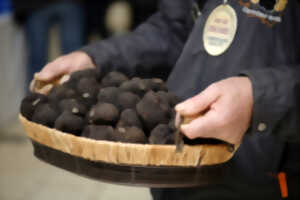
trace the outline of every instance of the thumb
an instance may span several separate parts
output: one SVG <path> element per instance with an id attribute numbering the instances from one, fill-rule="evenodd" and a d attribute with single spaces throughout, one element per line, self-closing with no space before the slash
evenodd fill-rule
<path id="1" fill-rule="evenodd" d="M 212 104 L 217 100 L 220 95 L 219 91 L 215 85 L 216 84 L 212 84 L 212 85 L 208 87 L 203 91 L 199 94 L 177 105 L 176 104 L 175 110 L 182 115 L 187 116 L 196 115 L 207 110 L 210 106 Z"/>

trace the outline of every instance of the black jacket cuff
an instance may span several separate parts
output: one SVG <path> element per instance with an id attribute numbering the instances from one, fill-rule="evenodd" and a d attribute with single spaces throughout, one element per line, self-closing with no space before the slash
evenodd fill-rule
<path id="1" fill-rule="evenodd" d="M 248 131 L 251 134 L 269 134 L 267 135 L 273 134 L 274 130 L 276 130 L 278 124 L 285 114 L 289 107 L 283 103 L 281 105 L 280 100 L 281 96 L 280 93 L 281 91 L 277 89 L 277 84 L 273 84 L 273 75 L 264 73 L 259 69 L 255 70 L 249 70 L 243 71 L 240 75 L 246 76 L 250 79 L 252 83 L 254 103 L 253 106 L 253 112 L 250 127 Z"/>

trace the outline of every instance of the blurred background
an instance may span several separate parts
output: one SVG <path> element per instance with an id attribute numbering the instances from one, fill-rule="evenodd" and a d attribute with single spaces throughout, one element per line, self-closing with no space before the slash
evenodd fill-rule
<path id="1" fill-rule="evenodd" d="M 18 121 L 19 106 L 22 99 L 28 91 L 28 85 L 34 73 L 40 71 L 45 64 L 61 55 L 76 50 L 89 43 L 101 40 L 112 35 L 125 34 L 132 30 L 156 11 L 157 7 L 157 0 L 103 0 L 99 1 L 85 0 L 0 0 L 0 124 L 0 200 L 41 200 L 79 199 L 92 200 L 103 199 L 108 200 L 121 198 L 126 199 L 151 200 L 148 188 L 138 188 L 112 185 L 83 178 L 39 161 L 33 155 L 33 149 L 22 127 Z"/>

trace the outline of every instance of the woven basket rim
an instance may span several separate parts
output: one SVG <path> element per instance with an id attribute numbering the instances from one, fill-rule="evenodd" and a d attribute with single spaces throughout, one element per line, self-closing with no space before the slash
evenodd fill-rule
<path id="1" fill-rule="evenodd" d="M 175 153 L 176 145 L 170 145 L 144 144 L 124 143 L 111 141 L 95 140 L 66 133 L 38 124 L 28 120 L 21 114 L 19 114 L 19 118 L 24 127 L 25 130 L 28 137 L 35 141 L 52 148 L 66 153 L 93 161 L 100 161 L 117 164 L 135 165 L 166 166 L 176 166 L 191 167 L 220 164 L 229 161 L 237 150 L 229 153 L 227 145 L 223 144 L 211 145 L 213 144 L 191 145 L 184 145 L 182 153 Z"/>

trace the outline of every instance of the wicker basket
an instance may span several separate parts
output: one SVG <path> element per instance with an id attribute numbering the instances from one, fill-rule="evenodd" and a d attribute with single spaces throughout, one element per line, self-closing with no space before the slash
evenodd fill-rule
<path id="1" fill-rule="evenodd" d="M 206 145 L 197 145 L 193 146 L 185 145 L 181 153 L 175 153 L 175 145 L 163 145 L 135 144 L 105 141 L 98 141 L 86 138 L 76 136 L 43 126 L 27 120 L 27 119 L 20 115 L 20 120 L 22 123 L 28 136 L 34 141 L 59 151 L 93 161 L 101 161 L 116 164 L 141 165 L 148 166 L 148 165 L 155 166 L 178 166 L 193 167 L 207 165 L 214 165 L 226 162 L 233 156 L 234 152 L 228 151 L 228 146 L 224 144 L 212 145 L 204 144 Z"/>
<path id="2" fill-rule="evenodd" d="M 237 148 L 232 149 L 227 144 L 218 144 L 188 145 L 184 145 L 182 153 L 175 153 L 176 145 L 164 145 L 136 144 L 96 140 L 76 136 L 66 133 L 32 122 L 28 120 L 20 114 L 19 118 L 24 127 L 28 137 L 30 138 L 33 144 L 35 156 L 48 163 L 77 174 L 102 181 L 114 183 L 138 186 L 157 187 L 166 187 L 170 188 L 179 187 L 190 187 L 204 185 L 221 181 L 229 163 Z M 47 94 L 54 84 L 37 84 L 37 81 L 33 81 L 32 86 L 35 92 Z M 39 89 L 36 85 L 42 85 Z"/>

